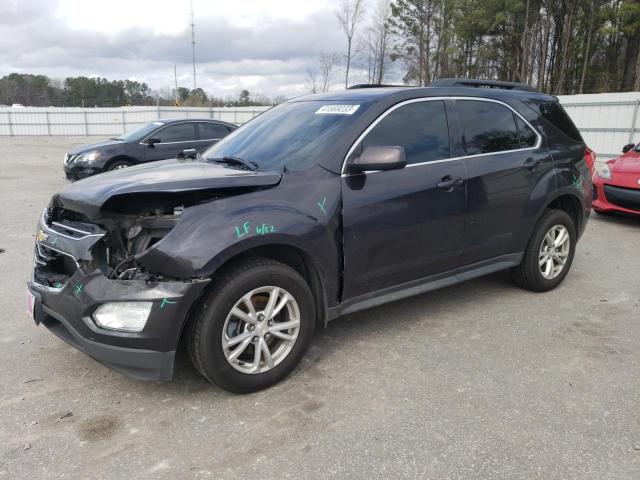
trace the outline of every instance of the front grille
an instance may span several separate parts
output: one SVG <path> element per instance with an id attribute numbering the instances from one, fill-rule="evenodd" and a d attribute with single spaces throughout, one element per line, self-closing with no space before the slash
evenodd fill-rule
<path id="1" fill-rule="evenodd" d="M 92 250 L 105 233 L 98 225 L 90 223 L 68 211 L 58 210 L 54 212 L 45 211 L 42 216 L 40 224 L 40 232 L 37 239 L 34 252 L 34 267 L 33 278 L 34 282 L 43 286 L 55 289 L 61 289 L 82 265 L 83 271 L 88 267 L 96 267 L 91 263 L 87 261 L 87 251 Z"/>
<path id="2" fill-rule="evenodd" d="M 37 241 L 34 252 L 34 281 L 39 284 L 47 287 L 59 289 L 66 285 L 70 277 L 74 274 L 78 267 L 74 259 L 69 255 L 38 242 Z"/>
<path id="3" fill-rule="evenodd" d="M 611 186 L 612 185 L 604 185 L 604 194 L 609 203 L 624 208 L 631 210 L 636 210 L 640 211 L 640 189 L 635 189 Z"/>
<path id="4" fill-rule="evenodd" d="M 78 240 L 91 236 L 100 235 L 104 233 L 97 225 L 87 223 L 68 220 L 52 221 L 47 220 L 47 226 L 57 234 L 61 236 Z"/>

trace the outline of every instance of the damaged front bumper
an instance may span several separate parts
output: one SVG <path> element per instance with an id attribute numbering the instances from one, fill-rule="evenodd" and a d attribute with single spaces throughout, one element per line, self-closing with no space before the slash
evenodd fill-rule
<path id="1" fill-rule="evenodd" d="M 33 278 L 26 284 L 31 295 L 33 316 L 36 324 L 42 324 L 63 340 L 107 366 L 130 377 L 147 380 L 168 380 L 172 378 L 175 352 L 181 332 L 191 307 L 207 285 L 210 279 L 169 280 L 143 279 L 110 279 L 100 269 L 86 270 L 94 261 L 91 256 L 96 244 L 105 234 L 98 229 L 78 228 L 73 225 L 47 224 L 44 215 L 37 233 Z M 148 302 L 152 304 L 146 323 L 141 331 L 135 333 L 105 329 L 98 326 L 94 319 L 94 313 L 100 306 L 113 302 Z"/>

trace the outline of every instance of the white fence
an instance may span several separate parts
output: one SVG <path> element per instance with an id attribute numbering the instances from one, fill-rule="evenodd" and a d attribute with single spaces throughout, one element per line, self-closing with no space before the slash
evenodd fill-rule
<path id="1" fill-rule="evenodd" d="M 597 153 L 599 160 L 605 160 L 619 156 L 624 145 L 631 142 L 636 143 L 640 142 L 640 92 L 591 94 L 567 96 L 559 96 L 559 100 L 580 131 L 588 146 Z"/>
<path id="2" fill-rule="evenodd" d="M 191 107 L 126 107 L 114 108 L 0 107 L 0 135 L 95 135 L 102 136 L 119 135 L 135 128 L 146 122 L 162 118 L 205 118 L 218 119 L 237 124 L 242 124 L 270 107 L 201 108 Z M 612 158 L 620 154 L 622 146 L 630 142 L 640 142 L 640 91 L 630 93 L 618 93 L 560 96 L 559 99 L 582 133 L 587 144 L 596 151 L 600 159 Z"/>
<path id="3" fill-rule="evenodd" d="M 70 135 L 96 135 L 101 136 L 120 135 L 138 127 L 143 124 L 157 119 L 184 118 L 203 118 L 216 119 L 241 125 L 270 107 L 254 107 L 211 108 L 189 107 L 142 107 L 92 108 L 26 107 L 0 107 L 0 135 Z"/>

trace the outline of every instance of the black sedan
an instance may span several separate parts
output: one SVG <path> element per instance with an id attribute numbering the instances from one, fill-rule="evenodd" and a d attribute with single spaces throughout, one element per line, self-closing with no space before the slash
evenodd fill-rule
<path id="1" fill-rule="evenodd" d="M 76 180 L 107 171 L 123 168 L 137 164 L 174 158 L 184 149 L 204 150 L 237 128 L 237 126 L 226 122 L 203 119 L 158 120 L 148 123 L 139 128 L 119 137 L 115 137 L 103 142 L 79 147 L 65 155 L 64 169 L 67 180 Z"/>

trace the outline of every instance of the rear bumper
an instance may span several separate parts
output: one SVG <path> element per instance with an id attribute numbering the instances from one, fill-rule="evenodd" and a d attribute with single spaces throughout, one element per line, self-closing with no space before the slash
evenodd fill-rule
<path id="1" fill-rule="evenodd" d="M 593 208 L 599 212 L 616 212 L 634 215 L 640 215 L 640 188 L 637 189 L 618 186 L 604 183 L 597 178 L 594 182 L 594 198 L 592 204 Z"/>

